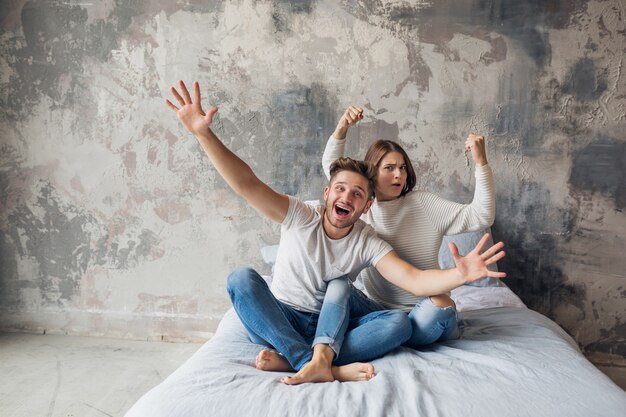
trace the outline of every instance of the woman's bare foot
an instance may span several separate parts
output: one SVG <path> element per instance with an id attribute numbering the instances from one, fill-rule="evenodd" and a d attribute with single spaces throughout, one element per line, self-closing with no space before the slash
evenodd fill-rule
<path id="1" fill-rule="evenodd" d="M 319 361 L 313 360 L 305 365 L 292 377 L 285 377 L 280 381 L 288 385 L 296 385 L 304 383 L 317 382 L 330 382 L 334 381 L 333 372 L 332 374 L 330 363 L 325 361 Z"/>
<path id="2" fill-rule="evenodd" d="M 263 371 L 286 372 L 293 371 L 293 369 L 287 360 L 281 355 L 274 351 L 268 349 L 264 349 L 256 356 L 256 368 Z"/>
<path id="3" fill-rule="evenodd" d="M 342 366 L 332 366 L 332 373 L 335 379 L 341 382 L 356 381 L 367 381 L 375 376 L 375 371 L 373 365 L 366 363 L 360 363 L 356 362 L 351 364 Z"/>

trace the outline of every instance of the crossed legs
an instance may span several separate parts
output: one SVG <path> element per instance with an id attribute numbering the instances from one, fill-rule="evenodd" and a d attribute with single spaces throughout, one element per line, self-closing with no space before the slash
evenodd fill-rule
<path id="1" fill-rule="evenodd" d="M 298 371 L 294 377 L 282 379 L 287 385 L 308 382 L 367 380 L 373 376 L 374 370 L 372 364 L 359 362 L 374 359 L 401 345 L 410 335 L 410 325 L 405 313 L 397 311 L 378 311 L 348 322 L 347 297 L 345 287 L 335 294 L 331 287 L 329 304 L 322 307 L 322 316 L 318 318 L 317 314 L 298 311 L 275 299 L 262 277 L 251 268 L 239 268 L 229 276 L 227 286 L 233 305 L 253 342 L 271 347 L 277 351 L 263 349 L 256 358 L 256 368 L 268 371 Z M 322 331 L 310 336 L 306 329 L 319 328 L 320 322 Z M 347 327 L 352 327 L 345 334 L 342 347 L 340 342 Z M 331 314 L 325 310 L 329 305 Z M 313 350 L 309 341 L 313 339 Z M 371 334 L 377 334 L 373 340 Z"/>

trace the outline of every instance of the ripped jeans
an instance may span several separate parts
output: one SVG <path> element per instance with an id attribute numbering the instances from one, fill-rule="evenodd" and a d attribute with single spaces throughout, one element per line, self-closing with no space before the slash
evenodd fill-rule
<path id="1" fill-rule="evenodd" d="M 459 332 L 456 308 L 452 306 L 446 307 L 440 307 L 432 303 L 431 297 L 424 297 L 418 301 L 408 315 L 412 330 L 411 337 L 402 345 L 414 349 L 429 344 L 459 338 Z M 329 303 L 334 304 L 338 303 L 347 295 L 345 290 L 349 290 L 349 317 L 366 315 L 372 312 L 385 310 L 385 308 L 369 298 L 362 292 L 352 285 L 348 287 L 343 284 L 344 279 L 337 279 L 328 283 L 327 291 L 324 304 Z"/>

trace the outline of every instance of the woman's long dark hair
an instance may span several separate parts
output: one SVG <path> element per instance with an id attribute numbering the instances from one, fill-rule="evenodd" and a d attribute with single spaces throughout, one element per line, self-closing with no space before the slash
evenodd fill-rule
<path id="1" fill-rule="evenodd" d="M 417 183 L 416 174 L 411 162 L 406 152 L 398 143 L 387 140 L 378 140 L 369 147 L 365 156 L 364 160 L 374 165 L 378 170 L 381 160 L 390 152 L 397 152 L 401 154 L 406 165 L 407 173 L 407 177 L 406 182 L 400 196 L 401 197 L 405 195 L 413 189 Z"/>

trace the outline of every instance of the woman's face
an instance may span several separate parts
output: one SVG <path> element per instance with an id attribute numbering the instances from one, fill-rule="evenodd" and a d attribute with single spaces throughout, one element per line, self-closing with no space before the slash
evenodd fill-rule
<path id="1" fill-rule="evenodd" d="M 378 165 L 378 174 L 376 188 L 376 198 L 380 201 L 385 201 L 392 200 L 399 197 L 405 185 L 407 178 L 407 169 L 405 161 L 400 153 L 395 151 L 388 153 L 383 157 Z"/>

